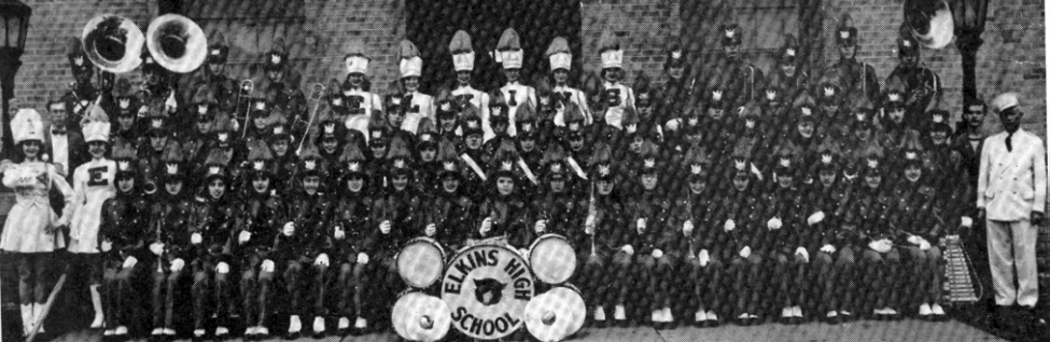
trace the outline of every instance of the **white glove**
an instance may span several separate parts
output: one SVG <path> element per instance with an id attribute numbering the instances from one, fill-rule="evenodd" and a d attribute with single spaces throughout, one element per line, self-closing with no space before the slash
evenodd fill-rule
<path id="1" fill-rule="evenodd" d="M 778 217 L 774 217 L 767 221 L 767 227 L 772 230 L 776 230 L 782 228 L 782 222 Z"/>
<path id="2" fill-rule="evenodd" d="M 389 220 L 386 220 L 382 221 L 379 227 L 381 233 L 385 235 L 385 234 L 389 234 L 391 230 L 391 223 Z"/>
<path id="3" fill-rule="evenodd" d="M 705 267 L 709 264 L 710 260 L 710 256 L 708 250 L 704 249 L 698 253 L 698 261 L 701 267 Z"/>
<path id="4" fill-rule="evenodd" d="M 825 245 L 819 249 L 821 250 L 819 251 L 831 254 L 835 253 L 836 249 L 835 247 L 829 244 L 827 245 Z"/>
<path id="5" fill-rule="evenodd" d="M 291 237 L 295 232 L 296 227 L 294 222 L 288 222 L 283 226 L 282 233 L 283 235 Z"/>
<path id="6" fill-rule="evenodd" d="M 654 258 L 658 259 L 661 258 L 664 254 L 662 250 L 658 249 L 654 249 L 652 252 L 651 256 Z"/>
<path id="7" fill-rule="evenodd" d="M 219 262 L 216 267 L 216 272 L 220 274 L 225 274 L 229 273 L 230 267 L 226 262 Z"/>
<path id="8" fill-rule="evenodd" d="M 646 228 L 646 220 L 643 218 L 638 218 L 636 223 L 636 227 L 639 233 L 642 233 Z"/>
<path id="9" fill-rule="evenodd" d="M 357 258 L 357 262 L 361 264 L 368 264 L 369 260 L 369 256 L 365 253 L 359 253 Z"/>
<path id="10" fill-rule="evenodd" d="M 134 267 L 137 264 L 138 260 L 134 256 L 130 256 L 126 258 L 124 263 L 123 264 L 123 268 L 125 268 L 125 269 Z"/>
<path id="11" fill-rule="evenodd" d="M 178 272 L 182 270 L 185 265 L 185 261 L 183 259 L 179 258 L 172 261 L 170 269 L 173 272 Z"/>
<path id="12" fill-rule="evenodd" d="M 196 245 L 201 244 L 203 239 L 200 233 L 195 233 L 191 234 L 191 240 L 190 238 L 191 244 L 192 244 Z"/>
<path id="13" fill-rule="evenodd" d="M 748 258 L 751 254 L 751 248 L 748 246 L 746 246 L 740 250 L 739 255 L 743 258 Z"/>
<path id="14" fill-rule="evenodd" d="M 892 248 L 892 244 L 887 240 L 883 239 L 881 240 L 873 241 L 868 244 L 869 248 L 876 251 L 880 253 L 886 253 Z"/>
<path id="15" fill-rule="evenodd" d="M 631 255 L 633 256 L 635 252 L 632 246 L 630 245 L 624 245 L 621 249 L 621 251 L 625 252 L 626 254 Z"/>
<path id="16" fill-rule="evenodd" d="M 686 235 L 691 235 L 692 231 L 694 230 L 694 226 L 691 220 L 688 220 L 683 223 L 683 233 Z"/>
<path id="17" fill-rule="evenodd" d="M 729 232 L 735 229 L 736 227 L 734 220 L 730 219 L 726 221 L 724 225 L 724 230 L 727 232 Z"/>
<path id="18" fill-rule="evenodd" d="M 328 254 L 322 253 L 315 258 L 315 265 L 325 266 L 325 267 L 329 266 L 329 259 L 327 255 Z"/>
<path id="19" fill-rule="evenodd" d="M 103 240 L 100 247 L 103 253 L 104 252 L 109 252 L 112 248 L 112 242 L 111 242 L 108 240 Z"/>
<path id="20" fill-rule="evenodd" d="M 241 231 L 239 235 L 238 240 L 239 244 L 243 244 L 249 241 L 251 237 L 251 233 L 247 231 Z"/>
<path id="21" fill-rule="evenodd" d="M 969 228 L 973 226 L 973 220 L 971 217 L 967 216 L 962 216 L 961 219 L 961 226 L 965 228 Z"/>
<path id="22" fill-rule="evenodd" d="M 808 263 L 810 259 L 809 254 L 806 248 L 800 246 L 796 249 L 795 254 L 796 255 L 801 255 L 804 260 Z"/>
<path id="23" fill-rule="evenodd" d="M 823 221 L 825 217 L 825 214 L 821 211 L 817 211 L 810 216 L 808 217 L 807 222 L 809 225 L 813 225 L 819 223 Z"/>
<path id="24" fill-rule="evenodd" d="M 341 240 L 345 238 L 345 232 L 341 226 L 336 226 L 334 230 L 334 232 L 333 237 L 337 240 Z"/>
<path id="25" fill-rule="evenodd" d="M 595 231 L 596 219 L 593 215 L 588 215 L 585 221 L 585 227 L 584 227 L 586 236 L 587 235 L 594 235 Z"/>
<path id="26" fill-rule="evenodd" d="M 437 229 L 436 224 L 431 223 L 426 226 L 424 231 L 426 236 L 431 237 L 435 235 Z"/>
<path id="27" fill-rule="evenodd" d="M 920 250 L 925 251 L 930 249 L 931 248 L 931 244 L 927 241 L 924 238 L 919 245 Z"/>
<path id="28" fill-rule="evenodd" d="M 491 231 L 492 225 L 492 217 L 488 217 L 483 220 L 479 231 L 482 236 L 488 235 L 487 234 Z"/>
<path id="29" fill-rule="evenodd" d="M 154 254 L 159 256 L 163 253 L 164 249 L 164 245 L 163 243 L 155 242 L 157 243 L 152 243 L 149 247 L 150 251 Z"/>
<path id="30" fill-rule="evenodd" d="M 261 264 L 260 268 L 262 272 L 266 272 L 270 273 L 274 272 L 275 268 L 275 263 L 271 260 L 264 260 Z"/>
<path id="31" fill-rule="evenodd" d="M 920 245 L 923 240 L 923 239 L 918 236 L 914 235 L 910 235 L 907 239 L 907 243 L 908 242 L 915 245 Z"/>
<path id="32" fill-rule="evenodd" d="M 539 220 L 534 224 L 534 229 L 537 234 L 542 234 L 546 229 L 546 220 Z"/>

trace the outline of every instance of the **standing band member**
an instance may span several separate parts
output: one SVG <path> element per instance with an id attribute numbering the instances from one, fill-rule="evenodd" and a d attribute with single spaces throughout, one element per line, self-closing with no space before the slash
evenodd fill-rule
<path id="1" fill-rule="evenodd" d="M 415 134 L 419 132 L 418 125 L 424 118 L 436 122 L 434 97 L 430 95 L 420 92 L 420 80 L 423 64 L 419 51 L 411 41 L 402 40 L 399 47 L 398 54 L 401 90 L 406 108 L 406 117 L 402 128 Z"/>
<path id="2" fill-rule="evenodd" d="M 601 77 L 603 82 L 601 86 L 601 94 L 602 108 L 606 108 L 604 115 L 604 122 L 618 129 L 623 129 L 622 121 L 628 109 L 633 110 L 635 105 L 635 97 L 631 88 L 624 84 L 623 51 L 621 44 L 615 34 L 610 30 L 603 31 L 598 43 L 601 57 Z"/>
<path id="3" fill-rule="evenodd" d="M 484 140 L 488 140 L 495 136 L 489 124 L 489 104 L 491 100 L 489 94 L 482 90 L 474 88 L 471 82 L 475 67 L 475 56 L 470 35 L 461 30 L 455 33 L 449 45 L 449 49 L 452 55 L 454 70 L 456 74 L 456 80 L 448 89 L 444 90 L 439 98 L 451 100 L 458 105 L 458 108 L 466 108 L 468 103 L 479 109 L 479 114 L 482 123 L 481 127 L 484 133 Z"/>
<path id="4" fill-rule="evenodd" d="M 565 37 L 556 37 L 550 44 L 544 55 L 549 59 L 553 89 L 551 90 L 555 99 L 564 103 L 571 102 L 580 108 L 585 117 L 585 122 L 590 122 L 590 112 L 586 95 L 583 91 L 577 88 L 573 88 L 569 83 L 570 75 L 572 64 L 572 53 Z M 559 110 L 553 119 L 555 126 L 565 126 L 564 114 L 564 110 Z"/>
<path id="5" fill-rule="evenodd" d="M 521 47 L 520 38 L 514 29 L 508 27 L 503 33 L 497 45 L 496 61 L 502 63 L 503 73 L 507 83 L 498 90 L 508 108 L 507 115 L 509 122 L 507 134 L 511 136 L 517 136 L 518 129 L 515 124 L 517 112 L 520 107 L 528 103 L 534 106 L 537 102 L 535 89 L 530 86 L 521 84 L 520 79 L 522 75 L 522 66 L 525 52 Z"/>
<path id="6" fill-rule="evenodd" d="M 995 303 L 1000 312 L 1009 315 L 1014 305 L 1026 310 L 1035 324 L 1043 327 L 1047 324 L 1033 312 L 1038 300 L 1038 284 L 1035 260 L 1036 226 L 1043 224 L 1047 190 L 1046 154 L 1043 141 L 1037 136 L 1020 128 L 1020 120 L 1024 113 L 1020 108 L 1019 94 L 1005 93 L 994 99 L 990 106 L 999 116 L 1006 131 L 985 138 L 981 156 L 977 196 L 977 205 L 987 222 L 989 259 L 995 293 Z M 1017 287 L 1013 283 L 1016 275 Z"/>

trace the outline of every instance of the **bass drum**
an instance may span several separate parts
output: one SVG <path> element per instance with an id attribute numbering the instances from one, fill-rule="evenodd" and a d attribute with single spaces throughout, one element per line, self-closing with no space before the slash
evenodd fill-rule
<path id="1" fill-rule="evenodd" d="M 537 279 L 548 284 L 556 285 L 568 281 L 574 273 L 577 265 L 576 254 L 566 238 L 556 234 L 546 234 L 539 237 L 530 247 L 528 258 L 531 267 Z"/>
<path id="2" fill-rule="evenodd" d="M 399 336 L 410 341 L 437 341 L 443 339 L 447 334 L 451 326 L 451 311 L 446 302 L 437 297 L 428 295 L 418 292 L 407 292 L 402 294 L 393 307 L 391 318 L 394 329 Z"/>
<path id="3" fill-rule="evenodd" d="M 578 289 L 570 284 L 555 287 L 548 291 L 533 298 L 525 308 L 525 324 L 530 334 L 540 341 L 561 341 L 574 334 L 582 328 L 586 318 L 586 306 Z"/>
<path id="4" fill-rule="evenodd" d="M 444 250 L 436 240 L 425 237 L 417 237 L 406 243 L 396 258 L 397 271 L 406 284 L 414 288 L 423 289 L 427 288 L 434 284 L 441 279 L 444 270 L 445 254 Z"/>

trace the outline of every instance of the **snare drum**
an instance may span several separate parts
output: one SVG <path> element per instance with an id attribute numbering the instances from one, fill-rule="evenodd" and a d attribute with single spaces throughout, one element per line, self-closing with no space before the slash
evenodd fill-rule
<path id="1" fill-rule="evenodd" d="M 437 297 L 431 296 L 418 292 L 408 292 L 401 295 L 395 304 L 391 315 L 392 323 L 397 334 L 406 340 L 415 341 L 437 341 L 443 339 L 447 334 L 451 325 L 451 311 L 446 302 Z"/>
<path id="2" fill-rule="evenodd" d="M 548 291 L 533 298 L 525 308 L 525 324 L 530 334 L 540 341 L 561 341 L 579 331 L 582 327 L 586 318 L 586 306 L 582 297 L 577 289 L 571 285 L 567 285 L 555 287 Z"/>
<path id="3" fill-rule="evenodd" d="M 530 265 L 537 279 L 549 284 L 560 284 L 570 279 L 574 272 L 577 265 L 576 254 L 568 240 L 561 236 L 556 234 L 546 234 L 541 236 L 531 245 L 528 257 Z"/>
<path id="4" fill-rule="evenodd" d="M 443 272 L 445 259 L 445 253 L 443 249 L 437 241 L 433 239 L 425 237 L 418 237 L 411 240 L 405 245 L 397 256 L 396 265 L 399 274 L 406 284 L 414 288 L 424 289 L 436 283 L 441 277 Z"/>

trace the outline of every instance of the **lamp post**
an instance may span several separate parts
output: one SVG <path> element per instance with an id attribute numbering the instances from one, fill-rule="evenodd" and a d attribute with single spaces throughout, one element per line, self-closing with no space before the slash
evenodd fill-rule
<path id="1" fill-rule="evenodd" d="M 31 14 L 31 8 L 18 0 L 0 0 L 0 87 L 3 91 L 0 95 L 2 99 L 2 116 L 3 132 L 2 145 L 3 149 L 1 153 L 6 155 L 10 153 L 14 147 L 10 124 L 12 116 L 9 106 L 9 100 L 14 97 L 14 78 L 21 64 L 20 58 L 23 53 Z"/>
<path id="2" fill-rule="evenodd" d="M 980 37 L 984 30 L 987 14 L 988 0 L 952 0 L 950 4 L 955 25 L 956 46 L 962 57 L 963 79 L 963 99 L 978 99 L 976 80 L 976 63 L 977 53 L 983 41 Z"/>

